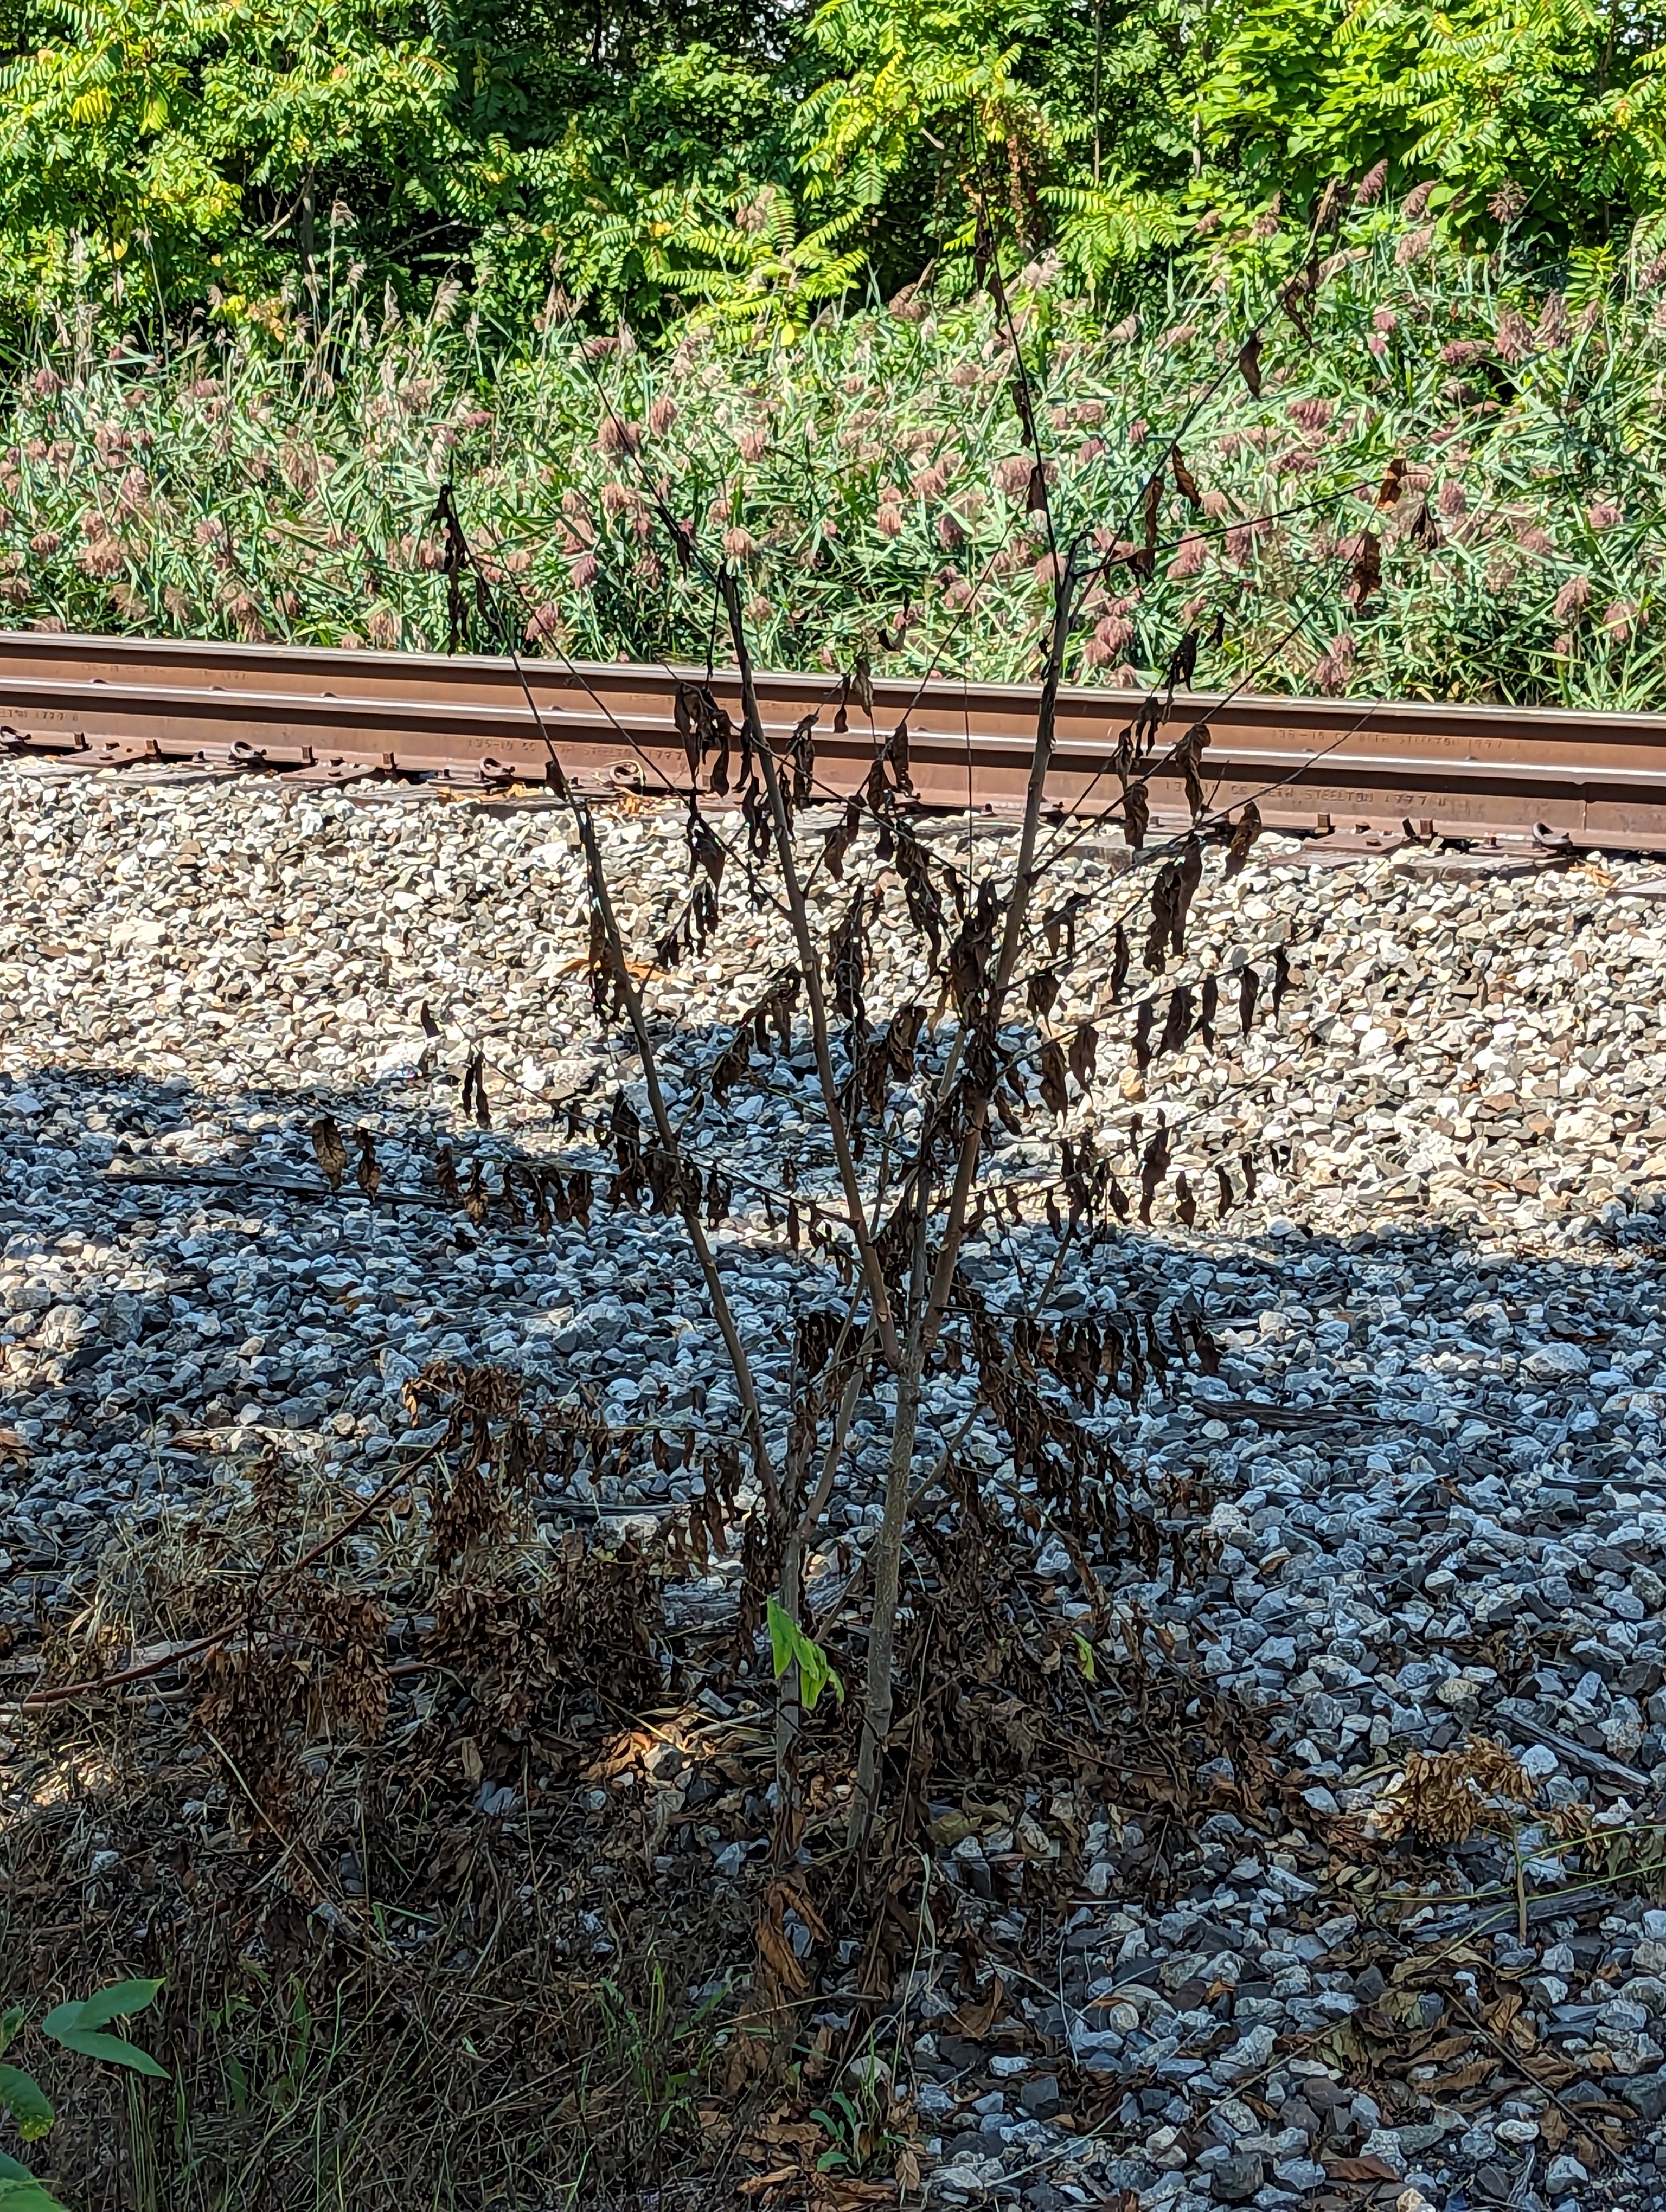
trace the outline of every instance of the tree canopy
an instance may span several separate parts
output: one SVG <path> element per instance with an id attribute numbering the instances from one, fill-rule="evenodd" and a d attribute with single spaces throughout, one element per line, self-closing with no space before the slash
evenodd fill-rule
<path id="1" fill-rule="evenodd" d="M 555 298 L 648 328 L 689 310 L 797 328 L 832 296 L 871 287 L 887 296 L 929 272 L 939 287 L 971 282 L 980 209 L 1025 252 L 1053 254 L 1090 289 L 1163 256 L 1229 255 L 1274 237 L 1332 175 L 1369 176 L 1386 193 L 1424 186 L 1430 224 L 1487 246 L 1504 232 L 1599 268 L 1614 231 L 1666 210 L 1665 32 L 1652 12 L 1577 0 L 824 0 L 817 7 L 716 0 L 7 0 L 0 89 L 0 308 L 14 325 L 80 301 L 259 323 L 303 296 L 324 263 L 406 302 L 460 279 L 487 324 L 520 331 Z"/>

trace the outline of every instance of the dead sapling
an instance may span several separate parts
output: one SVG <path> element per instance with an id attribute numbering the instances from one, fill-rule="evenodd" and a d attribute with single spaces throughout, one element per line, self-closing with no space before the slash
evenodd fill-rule
<path id="1" fill-rule="evenodd" d="M 921 1118 L 921 1139 L 893 1223 L 910 1229 L 906 1254 L 908 1329 L 898 1368 L 882 1521 L 870 1553 L 873 1594 L 858 1772 L 851 1808 L 850 1840 L 859 1850 L 868 1844 L 879 1808 L 881 1753 L 891 1729 L 896 1625 L 922 1376 L 948 1310 L 990 1104 L 1002 1072 L 998 1044 L 1003 1011 L 1024 940 L 1035 880 L 1037 842 L 1055 738 L 1058 698 L 1077 591 L 1074 548 L 1053 560 L 1054 608 L 1015 870 L 1006 900 L 996 963 L 962 1007 L 960 1039 L 937 1096 Z M 945 1134 L 958 1151 L 953 1183 L 937 1237 L 932 1238 L 933 1159 Z M 1046 500 L 1046 471 L 1015 333 L 1015 390 L 1024 395 L 1019 412 L 1031 441 L 1043 499 Z M 991 263 L 991 289 L 1012 330 L 997 266 Z M 1050 507 L 1046 514 L 1049 544 L 1055 544 Z"/>
<path id="2" fill-rule="evenodd" d="M 777 764 L 762 726 L 737 583 L 726 567 L 718 578 L 740 672 L 744 716 L 753 757 L 761 769 L 768 795 L 772 830 L 810 1008 L 812 1048 L 826 1121 L 843 1192 L 848 1223 L 856 1243 L 880 1346 L 889 1365 L 895 1369 L 899 1354 L 886 1287 L 876 1257 L 832 1060 L 819 958 L 796 865 L 790 821 Z"/>
<path id="3" fill-rule="evenodd" d="M 734 1376 L 742 1411 L 742 1425 L 768 1515 L 777 1522 L 782 1511 L 780 1487 L 769 1451 L 750 1362 L 723 1286 L 702 1217 L 703 1187 L 700 1176 L 684 1163 L 659 1076 L 657 1060 L 636 985 L 627 962 L 591 815 L 582 800 L 569 793 L 585 858 L 593 921 L 599 927 L 599 947 L 617 1006 L 623 1011 L 637 1048 L 659 1145 L 670 1166 L 672 1195 L 696 1256 Z"/>

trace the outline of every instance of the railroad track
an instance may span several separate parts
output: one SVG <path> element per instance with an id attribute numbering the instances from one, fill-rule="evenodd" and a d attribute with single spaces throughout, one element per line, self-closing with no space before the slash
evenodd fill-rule
<path id="1" fill-rule="evenodd" d="M 478 786 L 549 781 L 550 734 L 567 775 L 585 787 L 687 791 L 689 771 L 674 720 L 676 678 L 660 667 L 525 663 L 538 715 L 507 659 L 26 633 L 0 634 L 0 720 L 9 747 L 89 768 L 161 759 L 277 771 L 316 782 L 346 781 L 379 772 L 416 774 Z M 1207 721 L 1205 783 L 1217 808 L 1256 799 L 1268 824 L 1348 841 L 1434 836 L 1666 850 L 1666 714 L 1604 714 L 1499 707 L 1181 694 L 1166 734 Z M 907 713 L 913 781 L 926 806 L 1017 811 L 1028 773 L 1037 693 L 1034 686 L 875 679 L 872 716 L 852 706 L 844 732 L 834 728 L 839 684 L 825 675 L 768 673 L 757 682 L 765 728 L 781 739 L 818 708 L 817 775 L 831 791 L 852 793 L 865 781 L 879 740 Z M 1061 693 L 1049 801 L 1055 811 L 1097 813 L 1117 798 L 1111 755 L 1137 701 L 1126 693 L 1075 687 Z M 1186 818 L 1180 780 L 1156 775 L 1150 793 L 1157 822 Z M 739 721 L 739 679 L 720 672 L 711 688 Z"/>

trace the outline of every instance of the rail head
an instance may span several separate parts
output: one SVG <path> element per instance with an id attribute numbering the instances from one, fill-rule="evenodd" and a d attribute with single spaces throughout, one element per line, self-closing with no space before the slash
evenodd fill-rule
<path id="1" fill-rule="evenodd" d="M 523 664 L 538 708 L 528 706 L 520 672 L 507 659 L 25 631 L 0 633 L 0 719 L 12 748 L 53 753 L 89 766 L 157 757 L 302 771 L 316 781 L 388 771 L 470 780 L 543 779 L 550 771 L 549 732 L 565 771 L 603 788 L 688 789 L 689 773 L 675 722 L 678 684 L 707 682 L 703 671 L 631 664 Z M 1216 807 L 1256 799 L 1295 827 L 1349 817 L 1359 830 L 1435 823 L 1448 835 L 1529 834 L 1541 825 L 1575 842 L 1666 846 L 1666 714 L 1594 713 L 1500 704 L 1180 693 L 1170 704 L 1149 772 L 1154 805 L 1171 803 L 1163 739 L 1199 722 L 1210 732 L 1203 769 Z M 816 714 L 818 775 L 832 793 L 859 788 L 876 749 L 906 717 L 916 788 L 927 805 L 1004 811 L 1029 770 L 1038 685 L 877 677 L 869 708 L 832 712 L 846 687 L 825 672 L 768 672 L 756 679 L 766 729 L 783 739 L 806 714 Z M 1120 799 L 1116 747 L 1140 698 L 1112 687 L 1072 686 L 1061 692 L 1049 799 L 1070 811 L 1107 811 Z M 718 670 L 710 685 L 739 719 L 739 674 Z"/>

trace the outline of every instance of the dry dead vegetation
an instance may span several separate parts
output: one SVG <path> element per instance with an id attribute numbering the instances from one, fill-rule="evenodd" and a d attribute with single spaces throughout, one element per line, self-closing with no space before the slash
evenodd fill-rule
<path id="1" fill-rule="evenodd" d="M 1021 1989 L 1045 1978 L 1080 1888 L 1089 1819 L 1125 1830 L 1128 1892 L 1162 1899 L 1191 1875 L 1198 1824 L 1224 1808 L 1316 1892 L 1292 1923 L 1360 1913 L 1343 1961 L 1383 1978 L 1378 1996 L 1313 2047 L 1402 2122 L 1423 2109 L 1432 2070 L 1445 2105 L 1481 2111 L 1525 2082 L 1547 2092 L 1542 2133 L 1594 2164 L 1619 2146 L 1627 2108 L 1561 2096 L 1592 2069 L 1541 2046 L 1483 1948 L 1396 1937 L 1393 1903 L 1440 1877 L 1443 1847 L 1517 1817 L 1534 1787 L 1507 1753 L 1486 1741 L 1412 1760 L 1373 1825 L 1315 1817 L 1260 1737 L 1265 1718 L 1219 1697 L 1170 1632 L 1125 1623 L 1121 1643 L 1061 1625 L 1023 1528 L 990 1512 L 974 1480 L 952 1467 L 916 1525 L 919 1572 L 899 1623 L 896 1720 L 881 1752 L 883 1815 L 861 1849 L 848 1838 L 860 1731 L 854 1700 L 779 1741 L 764 1714 L 716 1719 L 699 1692 L 738 1698 L 769 1594 L 763 1544 L 748 1543 L 738 1601 L 708 1626 L 673 1628 L 664 1600 L 726 1530 L 722 1469 L 651 1547 L 571 1534 L 552 1550 L 525 1524 L 527 1487 L 603 1472 L 632 1442 L 529 1401 L 517 1376 L 438 1365 L 407 1387 L 412 1414 L 445 1434 L 364 1500 L 271 1455 L 203 1512 L 106 1555 L 95 1604 L 51 1633 L 9 1776 L 3 1908 L 13 1985 L 53 1994 L 132 1972 L 167 1976 L 155 2048 L 172 2083 L 52 2079 L 66 2116 L 52 2147 L 60 2188 L 91 2211 L 309 2206 L 906 2203 L 929 2166 L 907 2094 L 902 2002 L 926 1971 L 958 2003 L 944 2027 L 1056 2068 L 1075 2128 L 1112 2135 L 1124 2084 L 1076 2069 L 1015 2007 Z M 991 1945 L 964 1927 L 939 1855 L 965 1835 L 1003 1831 L 995 1893 L 1029 1906 L 1022 1942 Z M 828 1659 L 847 1679 L 860 1671 L 866 1608 L 848 1589 L 823 1627 Z M 1378 2160 L 1331 2156 L 1328 2203 L 1402 2185 Z M 1061 1499 L 1055 1518 L 1092 1589 L 1091 1557 L 1122 1540 Z M 1636 1843 L 1565 1813 L 1562 1833 L 1611 1859 Z M 736 1879 L 713 1881 L 713 1850 L 766 1842 Z M 1432 2028 L 1418 2004 L 1432 1990 L 1446 2010 Z"/>
<path id="2" fill-rule="evenodd" d="M 779 1757 L 764 1721 L 716 1721 L 694 1699 L 701 1688 L 731 1692 L 767 1597 L 756 1544 L 731 1620 L 680 1635 L 666 1624 L 664 1589 L 706 1556 L 723 1523 L 723 1470 L 651 1549 L 571 1535 L 554 1552 L 531 1540 L 522 1516 L 527 1485 L 613 1467 L 630 1443 L 593 1426 L 577 1460 L 570 1421 L 528 1404 L 516 1376 L 437 1367 L 408 1387 L 414 1417 L 446 1421 L 446 1436 L 366 1501 L 270 1457 L 210 1510 L 107 1554 L 94 1607 L 49 1638 L 9 1802 L 5 1903 L 11 1968 L 43 1990 L 143 1971 L 169 1977 L 155 2047 L 175 2075 L 173 2090 L 75 2084 L 52 2150 L 58 2172 L 89 2207 L 556 2203 L 678 2187 L 698 2203 L 771 2173 L 827 2203 L 889 2200 L 919 2168 L 905 2105 L 888 2111 L 858 2162 L 884 2178 L 816 2173 L 830 2137 L 810 2114 L 855 2060 L 896 2034 L 894 1994 L 928 1947 L 956 1942 L 952 1904 L 933 1905 L 932 1845 L 1004 1824 L 1038 1774 L 1053 1782 L 1049 1815 L 1020 1821 L 1009 1887 L 1042 1907 L 1041 1936 L 1070 1911 L 1090 1808 L 1146 1815 L 1145 1876 L 1161 1887 L 1177 1844 L 1206 1807 L 1226 1806 L 1265 1827 L 1278 1790 L 1245 1714 L 1230 1709 L 1180 1656 L 1128 1638 L 1127 1657 L 1085 1672 L 1029 1555 L 954 1469 L 919 1528 L 925 1570 L 898 1639 L 897 1722 L 884 1749 L 888 1815 L 861 1854 L 845 1842 L 859 1730 L 853 1705 Z M 966 1942 L 950 1971 L 970 2013 L 1000 2019 L 1003 1982 Z M 710 1846 L 768 1836 L 769 1852 L 745 1880 L 712 1881 Z M 860 1604 L 826 1639 L 842 1673 L 859 1668 Z M 849 2015 L 842 2034 L 802 2025 L 818 1997 Z M 1194 1779 L 1231 1748 L 1240 1781 Z"/>

